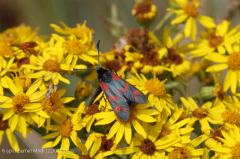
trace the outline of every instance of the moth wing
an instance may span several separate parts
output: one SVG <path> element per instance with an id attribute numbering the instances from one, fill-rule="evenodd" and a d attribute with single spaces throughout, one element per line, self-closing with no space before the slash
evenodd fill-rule
<path id="1" fill-rule="evenodd" d="M 114 81 L 113 79 L 116 88 L 120 90 L 121 90 L 121 94 L 126 98 L 131 101 L 137 103 L 144 104 L 148 102 L 147 97 L 138 89 L 126 81 L 115 74 L 112 74 Z"/>
<path id="2" fill-rule="evenodd" d="M 120 120 L 125 122 L 126 121 L 129 119 L 130 113 L 130 112 L 127 100 L 116 88 L 112 80 L 111 82 L 107 83 L 102 82 L 100 85 L 107 99 L 113 110 L 115 114 Z"/>

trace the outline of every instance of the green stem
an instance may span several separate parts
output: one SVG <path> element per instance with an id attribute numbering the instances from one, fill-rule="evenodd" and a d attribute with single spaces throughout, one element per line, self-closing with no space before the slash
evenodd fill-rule
<path id="1" fill-rule="evenodd" d="M 159 29 L 163 28 L 162 27 L 166 22 L 174 13 L 172 12 L 167 12 L 163 18 L 156 26 L 153 30 L 153 33 L 156 33 Z"/>

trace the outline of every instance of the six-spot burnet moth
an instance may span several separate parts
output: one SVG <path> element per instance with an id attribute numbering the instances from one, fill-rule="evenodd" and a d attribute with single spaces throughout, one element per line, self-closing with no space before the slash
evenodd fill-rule
<path id="1" fill-rule="evenodd" d="M 125 122 L 128 121 L 130 115 L 130 111 L 129 106 L 131 106 L 135 103 L 144 104 L 148 102 L 148 101 L 146 97 L 142 92 L 132 85 L 117 75 L 106 69 L 101 68 L 99 65 L 99 45 L 100 41 L 99 40 L 97 44 L 98 54 L 98 67 L 95 69 L 74 69 L 77 70 L 96 70 L 98 75 L 98 80 L 103 92 L 111 106 L 116 115 L 120 120 Z"/>

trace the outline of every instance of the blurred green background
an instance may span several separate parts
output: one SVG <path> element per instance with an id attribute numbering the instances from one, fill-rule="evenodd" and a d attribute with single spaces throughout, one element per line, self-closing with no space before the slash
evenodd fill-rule
<path id="1" fill-rule="evenodd" d="M 22 23 L 24 23 L 32 27 L 33 29 L 39 27 L 39 35 L 49 35 L 56 32 L 48 25 L 52 23 L 59 25 L 60 20 L 70 27 L 75 27 L 77 22 L 82 24 L 86 19 L 87 23 L 87 26 L 95 31 L 93 38 L 94 41 L 101 40 L 101 52 L 105 52 L 110 51 L 111 47 L 117 40 L 110 32 L 109 24 L 104 19 L 113 17 L 113 12 L 110 10 L 115 6 L 117 10 L 115 10 L 117 14 L 119 22 L 123 22 L 119 29 L 129 29 L 139 27 L 135 18 L 131 14 L 131 10 L 134 5 L 134 0 L 0 0 L 0 32 L 2 32 L 6 29 L 12 27 L 17 26 Z M 210 16 L 214 18 L 216 22 L 220 22 L 229 8 L 229 4 L 233 1 L 229 0 L 203 0 L 201 3 L 202 14 Z M 6 137 L 6 135 L 4 135 L 2 144 L 0 146 L 0 158 L 15 158 L 19 159 L 26 158 L 56 158 L 56 154 L 42 153 L 28 153 L 18 154 L 10 153 L 12 154 L 3 153 L 1 149 L 10 149 L 10 146 Z M 34 132 L 27 135 L 27 139 L 22 139 L 21 134 L 15 133 L 21 149 L 40 149 L 41 147 L 46 141 L 40 139 L 41 137 L 38 133 Z M 166 10 L 169 6 L 169 0 L 156 0 L 155 3 L 157 7 L 157 18 L 151 28 L 153 28 L 162 19 L 166 12 Z M 67 89 L 75 90 L 77 79 L 71 79 L 71 85 L 68 85 Z M 239 24 L 239 13 L 233 17 L 233 24 Z M 160 39 L 162 30 L 160 30 L 157 35 Z M 73 92 L 67 94 L 73 96 Z M 60 87 L 67 87 L 64 85 Z"/>

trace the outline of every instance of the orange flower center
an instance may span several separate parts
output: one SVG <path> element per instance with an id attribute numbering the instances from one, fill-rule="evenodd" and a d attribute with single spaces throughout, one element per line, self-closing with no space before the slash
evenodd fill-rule
<path id="1" fill-rule="evenodd" d="M 217 48 L 223 41 L 223 37 L 219 36 L 217 36 L 216 37 L 215 32 L 214 32 L 210 34 L 209 45 L 210 47 Z"/>
<path id="2" fill-rule="evenodd" d="M 231 110 L 227 110 L 222 113 L 222 117 L 223 117 L 225 121 L 231 124 L 236 125 L 239 127 L 240 125 L 240 116 L 239 112 L 238 112 Z"/>
<path id="3" fill-rule="evenodd" d="M 237 142 L 232 148 L 232 155 L 233 159 L 239 159 L 240 157 L 240 142 Z"/>
<path id="4" fill-rule="evenodd" d="M 63 121 L 60 126 L 59 128 L 59 132 L 61 136 L 62 137 L 66 137 L 66 138 L 70 137 L 71 133 L 73 129 L 73 125 L 71 121 L 71 119 L 66 119 L 68 120 Z"/>
<path id="5" fill-rule="evenodd" d="M 173 148 L 175 149 L 169 153 L 168 156 L 169 159 L 190 159 L 191 157 L 191 152 L 185 147 L 175 147 L 177 148 Z"/>
<path id="6" fill-rule="evenodd" d="M 5 131 L 8 127 L 9 129 L 8 120 L 3 121 L 3 119 L 2 121 L 3 116 L 4 115 L 0 114 L 0 130 L 1 130 Z"/>
<path id="7" fill-rule="evenodd" d="M 99 149 L 99 151 L 104 151 L 102 152 L 109 151 L 111 151 L 109 150 L 113 147 L 114 143 L 113 145 L 113 140 L 111 139 L 107 139 L 106 136 L 102 136 L 101 139 L 101 145 Z"/>
<path id="8" fill-rule="evenodd" d="M 238 51 L 237 53 L 233 53 L 229 55 L 228 64 L 229 68 L 235 71 L 236 71 L 240 70 L 240 54 Z"/>
<path id="9" fill-rule="evenodd" d="M 19 94 L 12 98 L 13 106 L 13 110 L 14 112 L 19 114 L 22 115 L 24 114 L 25 109 L 23 107 L 31 103 L 29 97 L 30 96 L 28 96 L 24 93 L 20 93 L 22 94 Z"/>
<path id="10" fill-rule="evenodd" d="M 152 156 L 156 150 L 156 148 L 154 144 L 151 140 L 147 139 L 146 139 L 142 141 L 141 142 L 141 143 L 139 147 L 141 151 L 145 154 Z"/>
<path id="11" fill-rule="evenodd" d="M 183 58 L 178 54 L 177 53 L 175 49 L 173 48 L 166 48 L 168 49 L 168 53 L 167 57 L 163 57 L 162 61 L 166 64 L 171 64 L 169 65 L 173 64 L 178 65 L 182 63 L 183 62 Z"/>
<path id="12" fill-rule="evenodd" d="M 183 9 L 184 9 L 185 13 L 189 16 L 193 17 L 197 17 L 198 15 L 198 10 L 197 9 L 193 4 L 189 3 L 186 5 L 185 5 Z"/>
<path id="13" fill-rule="evenodd" d="M 88 48 L 83 42 L 84 41 L 81 41 L 77 39 L 70 39 L 64 43 L 64 46 L 66 50 L 69 54 L 77 55 L 81 55 L 80 54 L 85 52 Z"/>
<path id="14" fill-rule="evenodd" d="M 46 61 L 45 62 L 43 65 L 43 69 L 47 71 L 55 72 L 59 72 L 60 70 L 60 65 L 57 61 L 50 59 Z"/>
<path id="15" fill-rule="evenodd" d="M 161 133 L 159 135 L 157 139 L 157 140 L 161 138 L 170 134 L 170 130 L 168 126 L 164 124 L 162 127 Z"/>
<path id="16" fill-rule="evenodd" d="M 150 19 L 151 19 L 156 16 L 156 7 L 153 2 L 154 1 L 146 1 L 144 2 L 136 3 L 132 11 L 132 15 L 136 17 L 139 21 L 146 21 Z"/>
<path id="17" fill-rule="evenodd" d="M 88 107 L 87 106 L 86 113 L 88 115 L 93 115 L 100 112 L 98 108 L 98 105 L 92 105 Z"/>
<path id="18" fill-rule="evenodd" d="M 225 139 L 222 134 L 221 131 L 221 129 L 217 129 L 219 130 L 215 130 L 212 134 L 212 138 L 218 142 L 219 142 L 223 144 L 223 142 L 217 138 L 217 137 Z"/>
<path id="19" fill-rule="evenodd" d="M 42 100 L 42 104 L 44 111 L 45 111 L 49 114 L 51 115 L 52 114 L 56 111 L 60 109 L 62 105 L 62 103 L 58 92 L 53 92 L 55 93 L 51 93 L 50 98 L 49 97 L 46 101 L 46 98 L 43 98 Z"/>
<path id="20" fill-rule="evenodd" d="M 88 155 L 80 155 L 80 158 L 78 159 L 95 159 L 93 158 Z"/>
<path id="21" fill-rule="evenodd" d="M 193 116 L 197 118 L 202 119 L 206 117 L 208 112 L 206 109 L 202 108 L 199 108 L 195 109 L 192 113 Z"/>
<path id="22" fill-rule="evenodd" d="M 153 96 L 162 97 L 166 96 L 166 90 L 164 86 L 164 82 L 168 79 L 166 79 L 162 81 L 158 80 L 157 78 L 153 78 L 146 82 L 145 83 L 144 87 L 148 90 L 149 93 L 155 95 Z"/>

